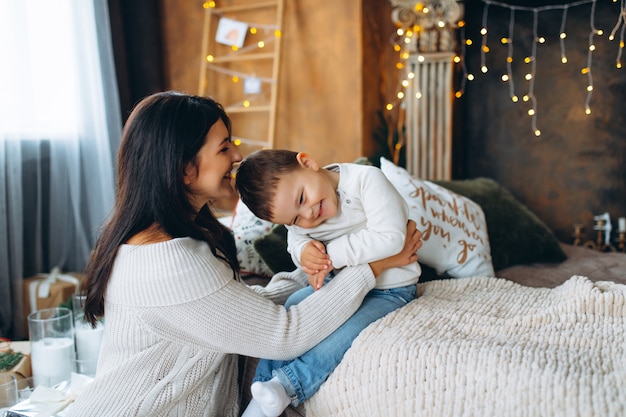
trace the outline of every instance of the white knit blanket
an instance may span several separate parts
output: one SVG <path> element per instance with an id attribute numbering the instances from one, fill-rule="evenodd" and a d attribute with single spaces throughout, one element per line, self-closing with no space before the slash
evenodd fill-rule
<path id="1" fill-rule="evenodd" d="M 592 282 L 583 276 L 574 276 L 555 289 L 525 287 L 503 279 L 482 277 L 430 282 L 419 285 L 419 298 L 368 327 L 355 341 L 341 363 L 322 387 L 306 404 L 307 417 L 349 416 L 370 417 L 522 416 L 526 417 L 585 416 L 626 416 L 626 286 L 608 282 Z"/>

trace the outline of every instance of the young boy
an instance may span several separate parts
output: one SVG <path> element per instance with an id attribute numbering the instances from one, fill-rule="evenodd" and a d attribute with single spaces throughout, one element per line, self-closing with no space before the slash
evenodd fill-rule
<path id="1" fill-rule="evenodd" d="M 236 184 L 242 200 L 257 217 L 278 224 L 284 224 L 288 230 L 288 249 L 295 264 L 309 275 L 310 286 L 291 294 L 285 305 L 288 309 L 321 287 L 324 280 L 332 279 L 332 270 L 373 261 L 398 253 L 403 248 L 408 218 L 408 208 L 401 196 L 378 168 L 372 166 L 344 163 L 320 167 L 310 155 L 284 150 L 262 150 L 249 155 L 238 168 Z M 313 395 L 338 364 L 356 336 L 368 325 L 416 298 L 416 285 L 421 274 L 421 268 L 417 262 L 401 268 L 387 270 L 378 277 L 376 287 L 367 295 L 358 311 L 331 335 L 305 354 L 291 361 L 260 360 L 251 388 L 253 399 L 242 417 L 264 417 L 279 416 L 290 403 L 296 406 Z"/>

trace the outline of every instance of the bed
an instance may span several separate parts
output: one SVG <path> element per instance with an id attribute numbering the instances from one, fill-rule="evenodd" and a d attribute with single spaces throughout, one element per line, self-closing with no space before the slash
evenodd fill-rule
<path id="1" fill-rule="evenodd" d="M 558 241 L 545 224 L 509 193 L 492 180 L 480 179 L 434 183 L 413 178 L 400 167 L 383 164 L 382 169 L 407 200 L 414 219 L 420 224 L 436 225 L 436 218 L 425 218 L 441 212 L 438 208 L 465 207 L 455 213 L 467 213 L 478 229 L 485 229 L 487 240 L 476 231 L 468 233 L 468 224 L 462 227 L 464 235 L 477 238 L 473 245 L 474 267 L 480 269 L 488 251 L 493 271 L 489 274 L 467 274 L 468 269 L 450 265 L 459 260 L 459 251 L 448 247 L 457 239 L 451 229 L 445 246 L 432 234 L 424 244 L 435 248 L 419 255 L 424 271 L 415 301 L 372 324 L 359 335 L 339 365 L 315 395 L 304 404 L 285 411 L 284 416 L 467 416 L 626 415 L 626 253 L 602 252 Z M 273 271 L 290 269 L 289 259 L 285 252 L 285 228 L 255 219 L 240 202 L 230 224 L 235 234 L 250 283 L 264 282 Z M 249 387 L 257 359 L 241 357 L 242 407 L 250 400 Z M 472 212 L 477 204 L 484 217 L 480 222 Z"/>

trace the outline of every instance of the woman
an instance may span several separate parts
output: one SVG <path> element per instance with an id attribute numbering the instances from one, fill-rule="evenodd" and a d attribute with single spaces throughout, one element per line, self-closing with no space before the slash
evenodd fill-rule
<path id="1" fill-rule="evenodd" d="M 307 282 L 307 277 L 296 273 L 278 274 L 266 288 L 252 289 L 240 281 L 233 236 L 214 216 L 210 208 L 212 201 L 232 196 L 231 170 L 242 157 L 231 141 L 231 123 L 223 108 L 212 99 L 167 92 L 147 97 L 136 106 L 125 125 L 118 157 L 118 190 L 114 210 L 97 243 L 87 267 L 87 297 L 84 316 L 93 324 L 100 316 L 106 315 L 105 333 L 96 377 L 68 410 L 69 416 L 237 416 L 239 411 L 236 354 L 277 359 L 289 359 L 304 353 L 322 340 L 354 313 L 382 270 L 416 261 L 415 250 L 420 240 L 414 224 L 409 224 L 405 248 L 397 255 L 371 264 L 347 268 L 327 285 L 289 311 L 270 300 L 280 301 Z"/>

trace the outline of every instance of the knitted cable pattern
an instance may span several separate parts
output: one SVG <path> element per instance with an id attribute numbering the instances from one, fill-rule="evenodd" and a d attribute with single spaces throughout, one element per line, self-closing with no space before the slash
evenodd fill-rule
<path id="1" fill-rule="evenodd" d="M 626 286 L 610 282 L 592 282 L 584 276 L 574 276 L 554 289 L 525 287 L 504 279 L 480 277 L 428 282 L 419 285 L 420 298 L 373 324 L 361 333 L 329 379 L 306 404 L 307 417 L 350 416 L 379 416 L 384 417 L 501 416 L 626 416 Z"/>

